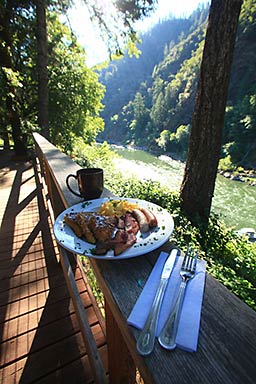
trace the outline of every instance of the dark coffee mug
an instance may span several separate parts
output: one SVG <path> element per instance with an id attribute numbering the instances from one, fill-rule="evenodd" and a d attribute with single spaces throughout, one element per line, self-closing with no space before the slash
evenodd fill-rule
<path id="1" fill-rule="evenodd" d="M 68 188 L 71 192 L 77 196 L 85 199 L 86 200 L 95 199 L 100 197 L 103 191 L 104 182 L 103 179 L 103 170 L 99 168 L 84 168 L 86 169 L 81 169 L 76 172 L 76 175 L 71 174 L 67 176 L 66 180 L 66 184 Z M 74 191 L 69 184 L 69 180 L 72 178 L 75 179 L 78 184 L 79 192 Z"/>

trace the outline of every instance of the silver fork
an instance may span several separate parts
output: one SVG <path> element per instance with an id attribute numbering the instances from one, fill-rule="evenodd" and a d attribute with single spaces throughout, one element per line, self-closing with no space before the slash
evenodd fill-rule
<path id="1" fill-rule="evenodd" d="M 176 338 L 180 316 L 182 306 L 184 298 L 187 283 L 194 277 L 196 268 L 197 259 L 198 253 L 195 254 L 193 249 L 188 248 L 184 258 L 180 272 L 180 275 L 182 280 L 179 288 L 175 305 L 166 322 L 158 338 L 159 343 L 165 348 L 171 350 L 176 347 Z"/>

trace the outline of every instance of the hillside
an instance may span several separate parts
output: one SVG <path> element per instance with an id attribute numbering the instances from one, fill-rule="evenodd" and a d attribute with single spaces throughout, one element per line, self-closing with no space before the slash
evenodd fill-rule
<path id="1" fill-rule="evenodd" d="M 102 115 L 105 121 L 105 131 L 99 135 L 99 139 L 117 143 L 136 145 L 151 149 L 175 153 L 179 156 L 185 157 L 187 148 L 201 59 L 203 50 L 206 25 L 209 10 L 201 5 L 188 19 L 169 19 L 158 24 L 147 33 L 141 36 L 142 42 L 139 46 L 141 53 L 139 58 L 131 58 L 127 55 L 121 60 L 111 62 L 108 67 L 101 71 L 100 80 L 106 87 L 105 97 L 103 101 L 105 108 Z M 241 12 L 228 98 L 223 139 L 223 157 L 229 158 L 235 164 L 251 167 L 256 165 L 256 108 L 256 0 L 245 0 Z"/>

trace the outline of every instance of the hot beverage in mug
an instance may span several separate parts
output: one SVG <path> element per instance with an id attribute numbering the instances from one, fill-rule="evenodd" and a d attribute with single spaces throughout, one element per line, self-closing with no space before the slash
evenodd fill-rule
<path id="1" fill-rule="evenodd" d="M 83 169 L 79 169 L 76 173 L 76 175 L 71 174 L 67 176 L 66 180 L 66 184 L 68 188 L 71 192 L 77 196 L 85 199 L 86 200 L 95 199 L 100 197 L 102 193 L 104 184 L 103 175 L 103 170 L 99 168 L 87 168 Z M 72 178 L 77 181 L 78 185 L 79 192 L 72 189 L 69 183 Z"/>

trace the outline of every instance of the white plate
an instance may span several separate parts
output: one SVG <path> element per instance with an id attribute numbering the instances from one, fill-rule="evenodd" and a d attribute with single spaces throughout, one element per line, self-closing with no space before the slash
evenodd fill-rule
<path id="1" fill-rule="evenodd" d="M 122 259 L 134 257 L 147 253 L 156 249 L 165 243 L 169 238 L 174 228 L 174 222 L 172 217 L 169 212 L 157 205 L 143 200 L 127 198 L 121 198 L 105 198 L 92 200 L 74 205 L 61 213 L 57 218 L 54 225 L 54 234 L 59 244 L 63 247 L 72 252 L 94 258 L 112 260 Z M 137 242 L 131 247 L 118 256 L 114 256 L 112 249 L 102 256 L 95 255 L 93 254 L 94 244 L 91 244 L 76 236 L 72 229 L 64 222 L 64 216 L 69 213 L 84 212 L 97 212 L 102 203 L 111 200 L 125 200 L 133 203 L 137 203 L 140 207 L 144 207 L 149 209 L 156 215 L 158 222 L 158 226 L 148 233 L 142 235 L 139 230 L 137 237 Z"/>

